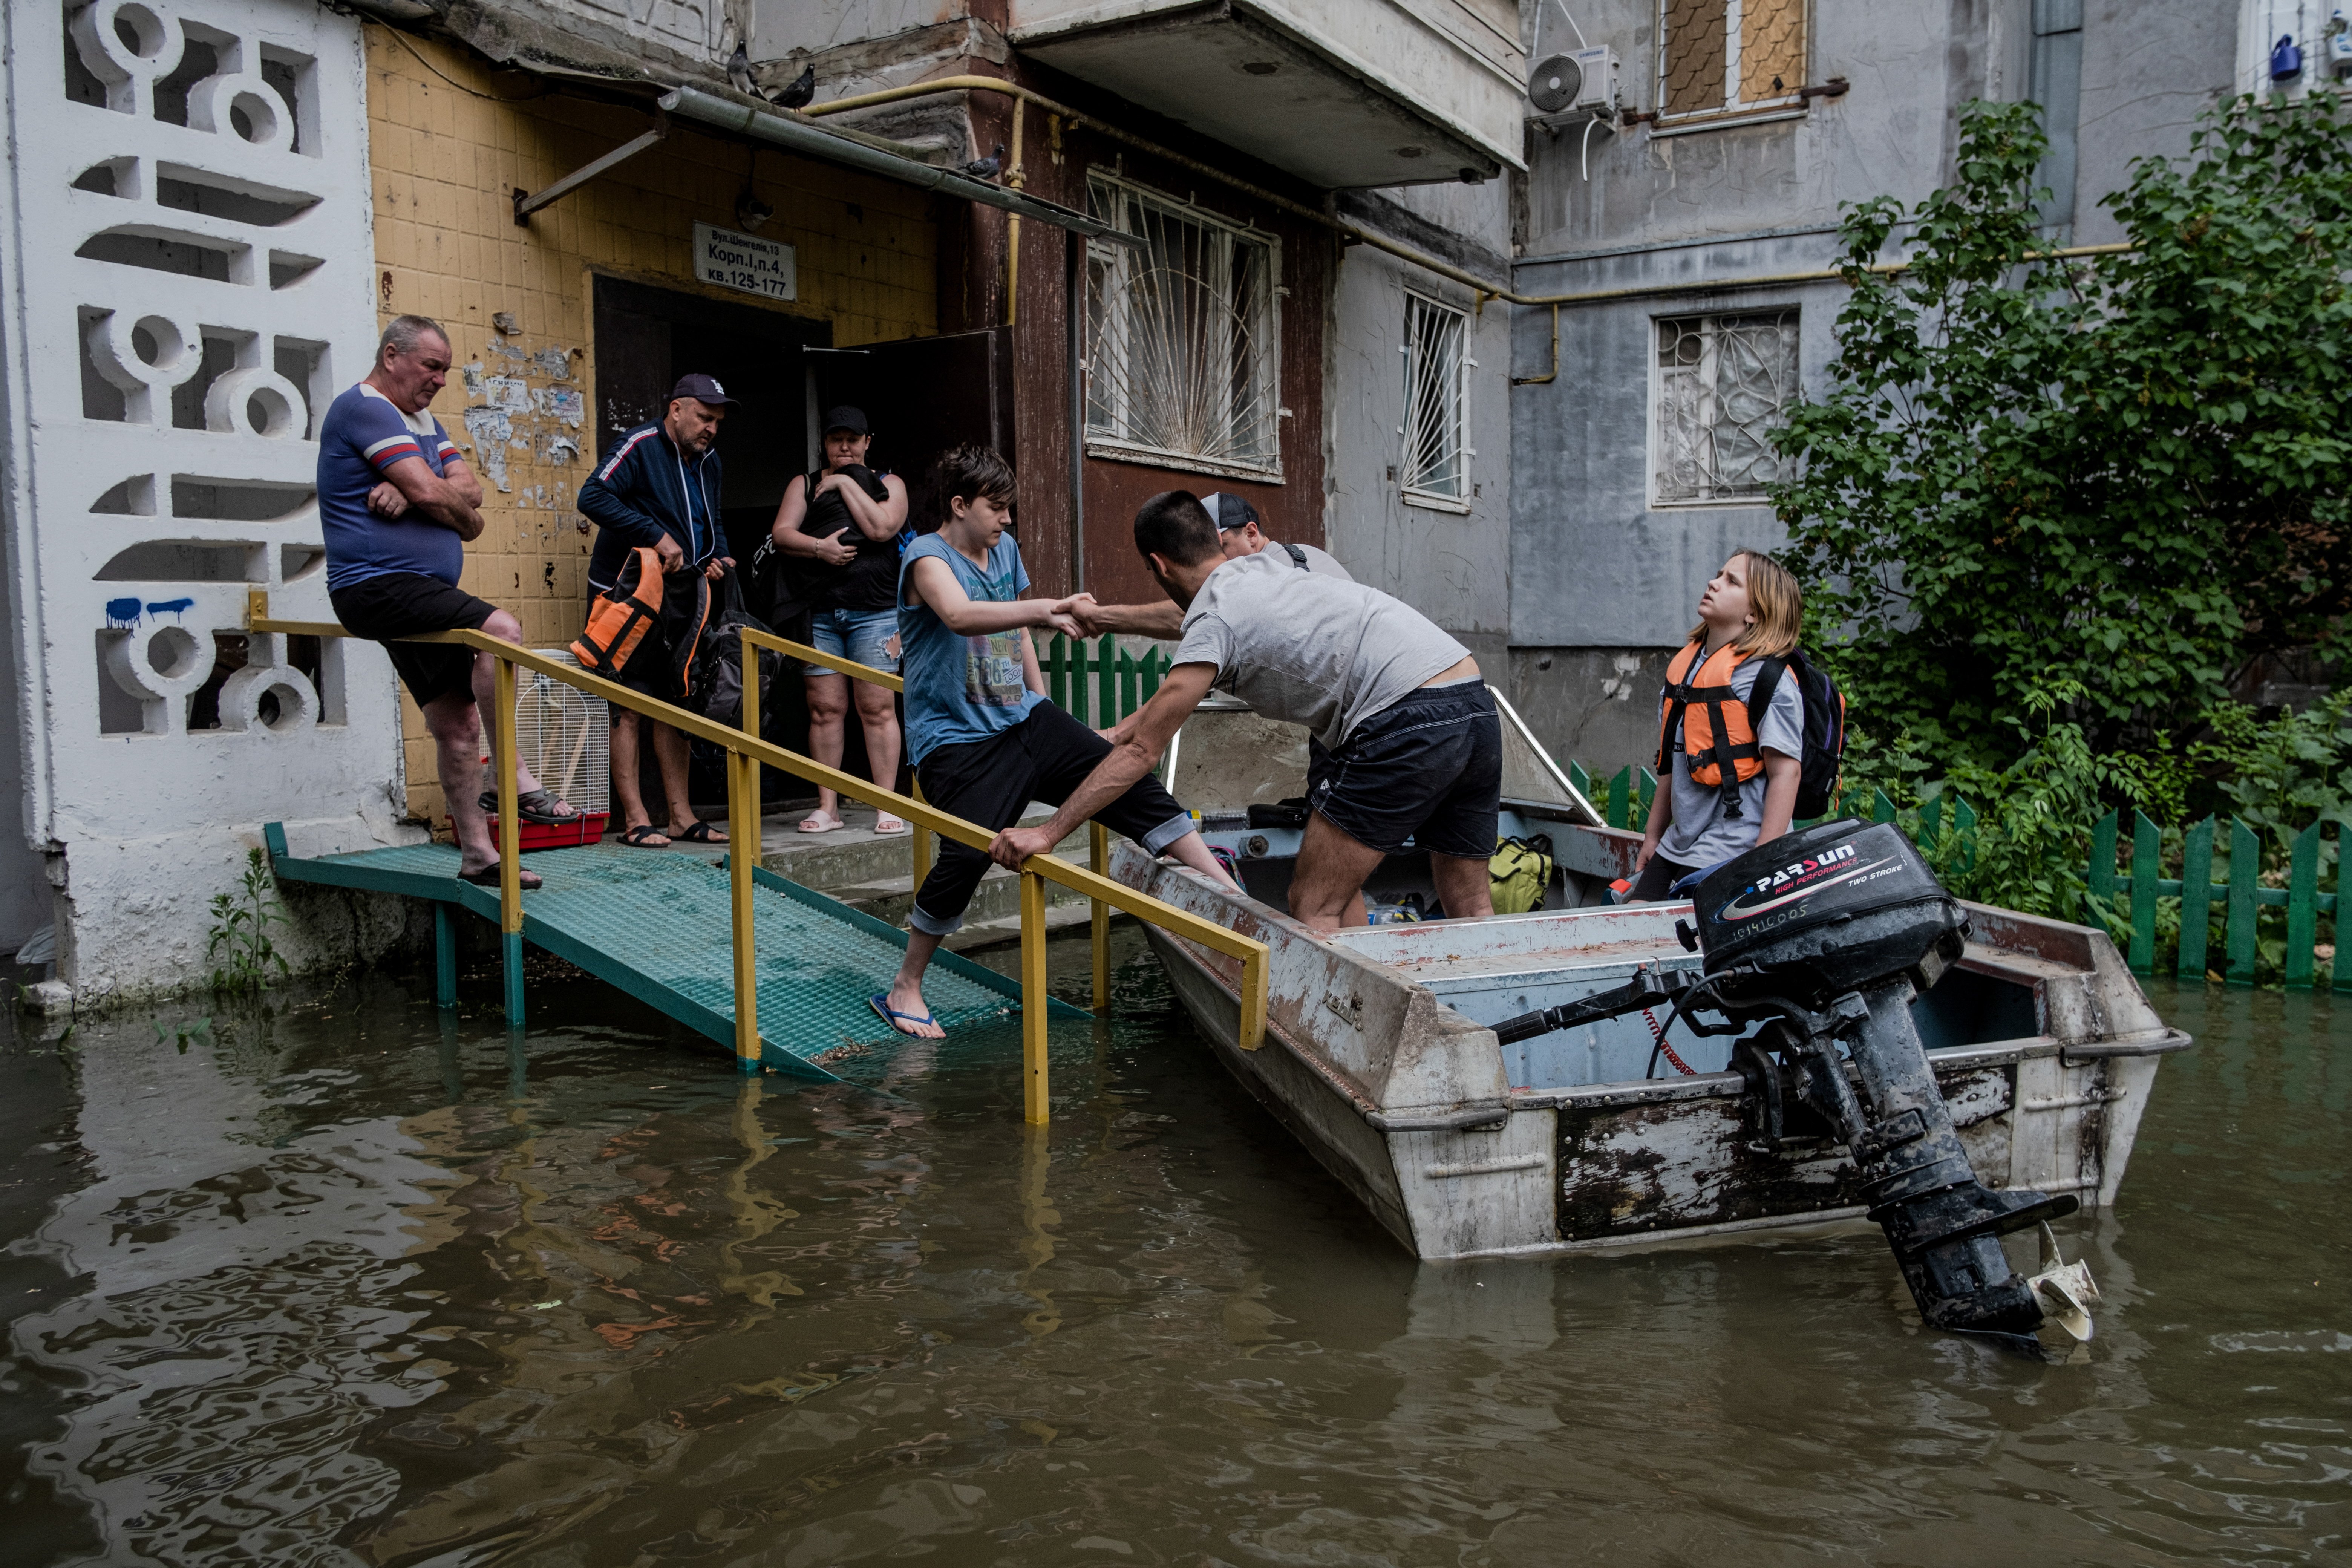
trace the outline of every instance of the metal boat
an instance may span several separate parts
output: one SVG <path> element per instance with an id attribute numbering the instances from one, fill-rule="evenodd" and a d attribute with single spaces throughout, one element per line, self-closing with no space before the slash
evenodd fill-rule
<path id="1" fill-rule="evenodd" d="M 1222 1061 L 1405 1247 L 1424 1258 L 1559 1253 L 1861 1219 L 1869 1209 L 1848 1145 L 1790 1093 L 1777 1108 L 1733 1065 L 1739 1035 L 1697 1037 L 1635 1013 L 1504 1045 L 1495 1025 L 1621 986 L 1646 965 L 1665 975 L 1701 964 L 1675 930 L 1690 904 L 1610 905 L 1607 884 L 1632 873 L 1639 836 L 1605 826 L 1499 698 L 1507 742 L 1505 835 L 1550 837 L 1557 868 L 1540 912 L 1377 924 L 1322 938 L 1282 912 L 1300 834 L 1275 805 L 1303 794 L 1305 736 L 1229 701 L 1207 703 L 1187 722 L 1167 767 L 1171 787 L 1201 814 L 1205 837 L 1234 857 L 1247 898 L 1122 842 L 1112 872 L 1129 885 L 1269 943 L 1269 1023 L 1260 1049 L 1237 1048 L 1238 963 L 1148 929 L 1180 1001 Z M 1967 904 L 1967 944 L 1909 1009 L 1969 1163 L 1985 1188 L 2074 1195 L 2086 1209 L 2114 1203 L 2161 1057 L 2190 1043 L 2158 1017 L 2103 931 Z M 1434 907 L 1425 858 L 1409 850 L 1387 860 L 1366 889 L 1379 907 Z"/>

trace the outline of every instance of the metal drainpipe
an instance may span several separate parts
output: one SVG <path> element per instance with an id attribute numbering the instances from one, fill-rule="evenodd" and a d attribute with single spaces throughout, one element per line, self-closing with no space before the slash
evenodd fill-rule
<path id="1" fill-rule="evenodd" d="M 1068 482 L 1070 507 L 1071 593 L 1085 592 L 1084 501 L 1083 498 L 1085 416 L 1083 351 L 1087 299 L 1085 290 L 1087 250 L 1085 236 L 1066 233 L 1066 366 L 1067 382 Z"/>
<path id="2" fill-rule="evenodd" d="M 811 105 L 803 113 L 816 117 L 913 98 L 953 91 L 992 91 L 1013 97 L 1209 179 L 1494 298 L 1525 306 L 1568 306 L 1683 293 L 1702 293 L 1798 283 L 1843 280 L 1844 268 L 1654 285 L 1539 296 L 1503 288 L 1445 262 L 1101 121 L 1014 83 L 982 76 L 957 76 Z M 2059 259 L 2130 251 L 2130 244 L 2063 247 L 2032 253 L 2030 259 Z M 1908 269 L 1908 261 L 1873 264 L 1864 270 L 1883 275 Z"/>
<path id="3" fill-rule="evenodd" d="M 1016 323 L 1021 230 L 1021 216 L 1013 212 L 1007 219 L 1006 296 L 1004 324 L 1009 328 Z M 1025 187 L 1025 172 L 1023 161 L 1024 113 L 1026 106 L 1024 100 L 1016 99 L 1013 103 L 1011 136 L 1011 163 L 1005 173 L 1005 182 L 1009 188 L 1018 191 Z"/>

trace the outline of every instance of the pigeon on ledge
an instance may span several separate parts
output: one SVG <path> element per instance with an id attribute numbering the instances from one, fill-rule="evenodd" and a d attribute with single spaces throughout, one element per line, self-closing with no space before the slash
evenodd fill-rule
<path id="1" fill-rule="evenodd" d="M 814 98 L 816 86 L 813 62 L 790 83 L 772 96 L 772 100 L 782 107 L 790 110 L 799 110 L 807 105 Z"/>
<path id="2" fill-rule="evenodd" d="M 964 165 L 961 172 L 970 177 L 979 180 L 993 180 L 1002 170 L 1004 147 L 999 143 L 990 156 L 971 161 Z"/>
<path id="3" fill-rule="evenodd" d="M 745 48 L 740 42 L 727 63 L 728 79 L 736 90 L 750 96 L 765 98 L 751 75 L 749 57 Z"/>

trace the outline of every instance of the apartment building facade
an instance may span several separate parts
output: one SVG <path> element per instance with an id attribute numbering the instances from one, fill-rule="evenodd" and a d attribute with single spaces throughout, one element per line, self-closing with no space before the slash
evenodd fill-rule
<path id="1" fill-rule="evenodd" d="M 1737 547 L 1774 547 L 1786 538 L 1765 497 L 1779 469 L 1768 440 L 1794 399 L 1824 385 L 1845 289 L 1836 281 L 1749 282 L 1832 268 L 1841 207 L 1885 194 L 1911 204 L 1952 178 L 1959 106 L 1974 98 L 2041 102 L 2052 139 L 2042 220 L 2054 244 L 2105 244 L 2120 235 L 2099 198 L 2126 184 L 2132 159 L 2186 154 L 2196 118 L 2225 94 L 2270 89 L 2269 49 L 2285 33 L 2315 50 L 2331 7 L 2282 0 L 1950 0 L 1895 5 L 1843 0 L 1549 0 L 1525 7 L 1530 46 L 1545 57 L 1584 40 L 1617 52 L 1620 112 L 1589 131 L 1573 116 L 1531 121 L 1525 191 L 1514 221 L 1514 284 L 1522 296 L 1609 294 L 1612 298 L 1513 312 L 1510 689 L 1546 743 L 1602 772 L 1645 760 L 1655 750 L 1655 692 L 1707 579 Z M 2316 59 L 2291 87 L 2323 76 Z"/>
<path id="2" fill-rule="evenodd" d="M 1732 547 L 1777 544 L 1769 431 L 1831 363 L 1841 285 L 1760 280 L 1828 268 L 1842 205 L 1886 193 L 1911 201 L 1949 176 L 1958 105 L 1975 96 L 2042 101 L 2053 131 L 2047 230 L 2063 243 L 2115 237 L 2099 201 L 2143 154 L 2185 153 L 2194 119 L 2221 93 L 2334 79 L 2316 0 L 1964 0 L 1888 7 L 1850 0 L 60 0 L 8 8 L 7 587 L 16 726 L 1 790 L 21 817 L 0 854 L 0 944 L 52 924 L 63 995 L 166 987 L 201 971 L 205 908 L 269 819 L 310 850 L 401 840 L 443 813 L 421 724 L 375 648 L 244 635 L 249 591 L 298 616 L 325 616 L 311 445 L 327 401 L 365 366 L 380 322 L 415 310 L 449 325 L 459 371 L 436 409 L 491 488 L 467 586 L 519 611 L 530 641 L 561 646 L 578 626 L 590 531 L 572 503 L 593 454 L 692 368 L 729 384 L 727 526 L 747 553 L 793 476 L 814 463 L 818 410 L 844 399 L 868 408 L 878 460 L 917 478 L 939 446 L 984 439 L 1016 459 L 1021 542 L 1040 588 L 1148 596 L 1128 524 L 1143 497 L 1171 486 L 1247 496 L 1276 536 L 1320 544 L 1465 640 L 1556 753 L 1613 769 L 1652 744 L 1652 692 L 1706 579 Z M 396 910 L 296 897 L 298 963 L 362 958 L 404 935 Z M 1529 61 L 1590 48 L 1596 89 L 1548 110 L 1528 98 Z M 2273 48 L 2285 36 L 2310 63 L 2274 84 Z"/>
<path id="3" fill-rule="evenodd" d="M 66 0 L 9 8 L 5 108 L 14 157 L 6 328 L 9 661 L 17 677 L 0 942 L 53 929 L 58 1005 L 168 988 L 204 972 L 208 900 L 233 886 L 263 821 L 283 821 L 301 853 L 413 839 L 445 813 L 420 721 L 373 647 L 246 635 L 247 595 L 262 591 L 280 615 L 327 616 L 312 473 L 318 419 L 367 364 L 382 321 L 414 310 L 448 326 L 457 367 L 436 409 L 490 491 L 466 585 L 518 612 L 533 644 L 561 646 L 579 626 L 590 532 L 572 502 L 599 447 L 657 408 L 677 373 L 713 372 L 741 399 L 727 428 L 726 525 L 746 554 L 793 476 L 812 465 L 818 409 L 845 399 L 868 407 L 878 460 L 914 476 L 954 439 L 989 440 L 1016 458 L 1022 543 L 1040 587 L 1150 595 L 1128 531 L 1138 501 L 1172 486 L 1247 495 L 1276 536 L 1330 544 L 1501 663 L 1507 626 L 1508 313 L 1500 310 L 1523 68 L 1510 0 L 1192 5 L 724 4 L 402 0 Z M 398 908 L 295 891 L 283 947 L 299 966 L 364 959 L 404 936 Z M 805 71 L 801 110 L 775 100 Z"/>

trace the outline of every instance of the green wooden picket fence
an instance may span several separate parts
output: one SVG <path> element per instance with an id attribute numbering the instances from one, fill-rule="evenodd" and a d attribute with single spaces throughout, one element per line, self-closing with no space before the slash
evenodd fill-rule
<path id="1" fill-rule="evenodd" d="M 2285 986 L 2352 992 L 2352 965 L 2319 955 L 2322 918 L 2333 924 L 2344 886 L 2345 862 L 2340 849 L 2330 891 L 2319 889 L 2324 824 L 2313 823 L 2289 842 L 2285 886 L 2267 886 L 2262 880 L 2262 837 L 2242 820 L 2206 818 L 2182 835 L 2179 876 L 2165 877 L 2162 830 L 2144 814 L 2133 811 L 2128 845 L 2124 843 L 2122 812 L 2110 812 L 2094 826 L 2086 879 L 2089 893 L 2122 918 L 2127 928 L 2125 959 L 2135 973 L 2155 973 L 2159 900 L 2180 900 L 2179 941 L 2174 969 L 2182 978 L 2201 979 L 2217 973 L 2230 985 L 2253 985 L 2261 955 L 2261 910 L 2284 909 L 2284 942 L 2274 963 Z M 1570 761 L 1569 777 L 1614 827 L 1641 831 L 1658 784 L 1652 770 L 1629 766 L 1602 780 Z M 1973 863 L 1976 811 L 1968 801 L 1948 796 L 1963 866 Z M 1946 796 L 1928 801 L 1919 813 L 1919 840 L 1931 845 L 1942 837 Z M 1873 790 L 1870 820 L 1896 824 L 1899 812 L 1883 792 Z M 2219 905 L 2222 937 L 2217 956 L 2210 928 Z M 2352 822 L 2337 825 L 2338 844 L 2352 843 Z"/>
<path id="2" fill-rule="evenodd" d="M 1107 727 L 1133 713 L 1156 692 L 1170 666 L 1166 656 L 1157 647 L 1147 649 L 1139 658 L 1118 647 L 1116 637 L 1107 634 L 1090 642 L 1049 632 L 1034 635 L 1050 700 L 1079 720 L 1097 728 Z"/>
<path id="3" fill-rule="evenodd" d="M 2181 899 L 2180 939 L 2176 972 L 2184 978 L 2201 978 L 2217 972 L 2230 985 L 2255 984 L 2261 942 L 2257 928 L 2263 907 L 2284 909 L 2284 946 L 2275 962 L 2286 987 L 2309 988 L 2318 984 L 2320 919 L 2334 922 L 2343 885 L 2342 850 L 2352 826 L 2337 824 L 2338 859 L 2331 891 L 2319 890 L 2323 822 L 2315 822 L 2289 839 L 2285 887 L 2272 887 L 2262 881 L 2262 837 L 2243 820 L 2207 818 L 2184 831 L 2179 878 L 2163 877 L 2163 837 L 2158 826 L 2137 809 L 2132 814 L 2128 870 L 2118 870 L 2122 814 L 2112 811 L 2095 826 L 2088 879 L 2091 891 L 2124 914 L 2128 925 L 2127 963 L 2136 973 L 2153 973 L 2158 900 Z M 2327 959 L 2327 984 L 2334 991 L 2352 992 L 2352 966 Z M 2222 962 L 2214 963 L 2209 928 L 2215 903 L 2223 906 Z M 2222 880 L 2213 879 L 2217 853 L 2222 860 Z"/>

